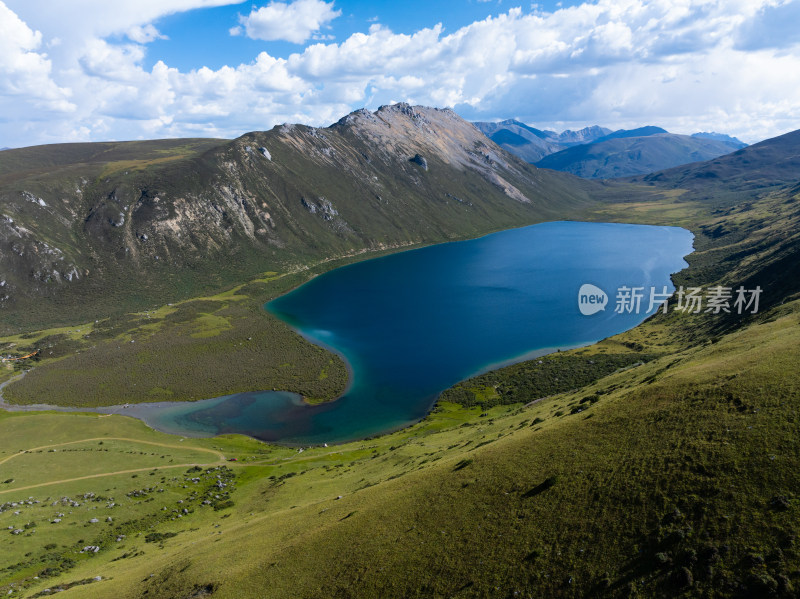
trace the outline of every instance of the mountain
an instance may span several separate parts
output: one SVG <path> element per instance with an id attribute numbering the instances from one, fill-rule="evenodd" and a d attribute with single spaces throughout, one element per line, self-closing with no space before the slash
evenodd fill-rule
<path id="1" fill-rule="evenodd" d="M 585 187 L 563 174 L 536 169 L 504 151 L 452 111 L 397 104 L 372 111 L 358 110 L 325 129 L 285 124 L 266 132 L 252 132 L 232 141 L 191 139 L 117 143 L 65 144 L 8 150 L 0 154 L 0 273 L 0 320 L 9 328 L 56 323 L 137 309 L 150 304 L 219 288 L 264 270 L 285 269 L 356 252 L 454 239 L 553 218 L 564 218 L 589 201 Z"/>
<path id="2" fill-rule="evenodd" d="M 797 532 L 800 527 L 800 436 L 798 432 L 800 349 L 800 130 L 713 160 L 636 178 L 595 183 L 589 188 L 601 201 L 586 204 L 581 219 L 690 227 L 697 237 L 687 268 L 674 276 L 676 286 L 762 285 L 762 311 L 748 316 L 678 313 L 673 297 L 668 314 L 656 314 L 636 328 L 590 346 L 544 356 L 469 379 L 450 390 L 423 421 L 390 434 L 332 447 L 279 448 L 229 434 L 207 440 L 163 435 L 128 417 L 49 413 L 5 414 L 0 419 L 0 453 L 4 454 L 3 525 L 10 526 L 2 554 L 3 590 L 30 597 L 62 592 L 68 597 L 244 597 L 601 597 L 795 597 L 800 578 Z M 242 289 L 213 298 L 202 298 L 160 313 L 175 326 L 230 314 Z M 136 348 L 169 323 L 137 321 Z M 177 329 L 200 355 L 217 337 L 189 335 L 195 328 Z M 293 284 L 266 278 L 255 295 L 284 291 Z M 157 360 L 145 353 L 112 366 L 120 370 Z M 107 344 L 117 346 L 127 329 L 108 331 Z M 226 341 L 225 352 L 243 344 L 250 332 Z M 173 354 L 162 350 L 154 356 L 172 368 Z M 252 322 L 254 312 L 228 323 Z M 195 363 L 192 375 L 207 376 Z"/>
<path id="3" fill-rule="evenodd" d="M 562 148 L 554 132 L 538 130 L 514 119 L 500 122 L 477 122 L 473 123 L 480 131 L 499 146 L 527 162 L 532 163 L 549 154 L 557 151 Z"/>
<path id="4" fill-rule="evenodd" d="M 626 131 L 618 131 L 589 144 L 575 146 L 550 155 L 535 163 L 539 167 L 567 172 L 586 178 L 610 178 L 632 176 L 669 168 L 678 165 L 712 159 L 739 149 L 740 145 L 733 142 L 666 133 L 656 126 Z"/>
<path id="5" fill-rule="evenodd" d="M 698 164 L 685 165 L 630 179 L 635 182 L 657 183 L 661 186 L 676 187 L 718 192 L 761 190 L 797 181 L 800 170 L 800 131 L 794 131 L 746 147 L 712 160 Z"/>
<path id="6" fill-rule="evenodd" d="M 590 126 L 577 131 L 566 130 L 560 133 L 547 130 L 540 130 L 513 119 L 497 122 L 472 122 L 478 129 L 502 148 L 530 163 L 534 163 L 545 156 L 577 144 L 588 143 L 611 132 L 610 130 L 597 126 Z"/>
<path id="7" fill-rule="evenodd" d="M 713 132 L 699 132 L 692 134 L 692 137 L 699 138 L 711 139 L 719 141 L 724 141 L 733 143 L 739 145 L 740 148 L 746 147 L 749 144 L 746 144 L 737 138 L 729 135 Z"/>
<path id="8" fill-rule="evenodd" d="M 743 142 L 733 137 L 718 133 L 696 133 L 690 136 L 669 134 L 664 128 L 650 125 L 628 130 L 622 129 L 615 131 L 595 125 L 576 131 L 567 130 L 560 133 L 546 130 L 540 130 L 513 119 L 497 122 L 473 122 L 478 129 L 502 148 L 526 161 L 545 168 L 563 171 L 587 178 L 606 178 L 632 176 L 669 168 L 673 166 L 714 158 L 746 146 Z M 636 140 L 606 144 L 613 140 Z"/>
<path id="9" fill-rule="evenodd" d="M 660 134 L 669 133 L 662 128 L 654 126 L 644 126 L 637 128 L 628 130 L 622 129 L 613 132 L 593 140 L 596 143 L 613 139 L 621 139 L 635 137 L 645 137 Z"/>
<path id="10" fill-rule="evenodd" d="M 586 127 L 577 131 L 566 130 L 558 134 L 558 141 L 564 146 L 570 146 L 580 144 L 590 143 L 610 133 L 609 129 L 595 125 Z"/>

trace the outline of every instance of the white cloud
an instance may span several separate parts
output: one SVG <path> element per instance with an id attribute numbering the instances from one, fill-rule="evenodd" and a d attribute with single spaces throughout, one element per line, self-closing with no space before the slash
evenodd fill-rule
<path id="1" fill-rule="evenodd" d="M 134 42 L 141 44 L 146 44 L 158 39 L 167 39 L 167 37 L 161 34 L 153 25 L 149 23 L 143 26 L 134 26 L 127 30 L 127 37 Z"/>
<path id="2" fill-rule="evenodd" d="M 65 39 L 85 38 L 89 36 L 104 37 L 116 34 L 126 34 L 133 26 L 145 26 L 164 16 L 194 9 L 200 9 L 241 3 L 242 0 L 117 0 L 113 2 L 106 0 L 73 0 L 57 2 L 50 0 L 4 0 L 7 5 L 26 22 L 33 23 L 47 37 L 59 36 Z"/>
<path id="3" fill-rule="evenodd" d="M 759 11 L 755 18 L 744 24 L 737 37 L 737 47 L 746 50 L 781 47 L 788 43 L 795 44 L 800 43 L 800 29 L 798 25 L 800 21 L 800 2 L 790 0 L 764 6 Z"/>
<path id="4" fill-rule="evenodd" d="M 800 127 L 800 49 L 798 35 L 769 36 L 774 21 L 796 13 L 800 0 L 601 0 L 547 13 L 513 9 L 448 33 L 442 23 L 408 34 L 398 34 L 377 23 L 337 44 L 318 39 L 285 59 L 263 52 L 241 65 L 180 71 L 160 61 L 148 71 L 143 66 L 147 43 L 159 36 L 154 19 L 178 10 L 230 3 L 223 0 L 119 0 L 117 13 L 108 9 L 105 0 L 80 0 L 52 5 L 67 22 L 56 26 L 52 15 L 31 16 L 28 24 L 0 2 L 0 146 L 80 139 L 89 140 L 198 135 L 231 136 L 289 121 L 323 125 L 364 104 L 371 108 L 398 99 L 454 108 L 466 118 L 484 119 L 513 117 L 545 127 L 580 127 L 592 123 L 621 128 L 653 123 L 679 133 L 715 129 L 753 141 Z M 239 33 L 264 39 L 276 34 L 291 41 L 313 39 L 339 13 L 330 2 L 299 0 L 291 4 L 271 3 L 242 18 Z M 45 0 L 4 0 L 10 5 L 41 5 Z M 70 4 L 76 14 L 67 16 L 61 5 Z"/>
<path id="5" fill-rule="evenodd" d="M 296 0 L 289 4 L 274 1 L 258 9 L 253 9 L 249 15 L 240 17 L 240 22 L 249 38 L 269 41 L 282 40 L 298 44 L 305 42 L 315 33 L 329 24 L 332 20 L 341 15 L 341 10 L 334 10 L 333 2 L 328 3 L 321 0 Z M 231 30 L 232 35 L 239 35 L 240 29 L 235 33 Z"/>
<path id="6" fill-rule="evenodd" d="M 65 111 L 72 109 L 72 105 L 67 101 L 69 91 L 58 86 L 51 77 L 52 65 L 46 54 L 39 51 L 42 44 L 42 36 L 40 32 L 34 31 L 18 18 L 4 3 L 0 0 L 0 95 L 5 117 L 10 117 L 12 113 L 29 112 L 29 102 L 33 101 L 34 106 L 39 109 Z M 18 98 L 18 105 L 12 106 L 9 99 Z"/>

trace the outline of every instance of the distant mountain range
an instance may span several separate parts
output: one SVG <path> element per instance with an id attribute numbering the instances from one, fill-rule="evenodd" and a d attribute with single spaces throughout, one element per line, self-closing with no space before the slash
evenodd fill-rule
<path id="1" fill-rule="evenodd" d="M 550 155 L 537 162 L 537 166 L 570 173 L 586 178 L 613 178 L 640 175 L 689 163 L 710 160 L 742 148 L 742 144 L 663 132 L 639 136 L 608 137 L 592 143 L 572 147 Z"/>
<path id="2" fill-rule="evenodd" d="M 690 136 L 673 134 L 660 127 L 646 126 L 634 129 L 613 131 L 596 125 L 576 131 L 569 130 L 559 133 L 547 130 L 540 130 L 515 120 L 507 120 L 495 123 L 483 122 L 473 123 L 477 128 L 504 149 L 540 167 L 567 172 L 586 178 L 611 178 L 640 175 L 689 163 L 712 159 L 742 148 L 748 145 L 735 138 L 724 134 L 709 132 L 696 133 Z"/>
<path id="3" fill-rule="evenodd" d="M 717 187 L 722 193 L 758 191 L 762 193 L 771 187 L 780 187 L 794 184 L 794 193 L 800 191 L 799 177 L 800 169 L 800 130 L 792 132 L 745 147 L 723 157 L 696 164 L 689 164 L 633 178 L 630 181 L 691 190 L 700 190 L 700 197 L 706 198 L 711 196 L 710 187 Z"/>
<path id="4" fill-rule="evenodd" d="M 530 163 L 534 163 L 546 156 L 575 145 L 589 143 L 612 133 L 612 130 L 598 126 L 587 127 L 578 131 L 567 130 L 560 133 L 553 131 L 537 129 L 519 121 L 511 119 L 499 122 L 477 122 L 473 123 L 481 132 L 503 148 Z"/>

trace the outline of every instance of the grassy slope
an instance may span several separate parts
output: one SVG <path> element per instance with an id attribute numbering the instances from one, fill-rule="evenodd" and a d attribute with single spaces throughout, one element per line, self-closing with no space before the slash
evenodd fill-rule
<path id="1" fill-rule="evenodd" d="M 38 175 L 47 175 L 49 179 L 56 173 L 63 175 L 73 171 L 76 166 L 91 167 L 100 166 L 99 176 L 106 176 L 117 171 L 140 169 L 164 161 L 181 159 L 196 156 L 201 153 L 224 144 L 228 140 L 204 138 L 176 139 L 118 142 L 56 144 L 15 149 L 3 155 L 3 159 L 0 163 L 0 182 L 7 184 Z"/>
<path id="2" fill-rule="evenodd" d="M 20 404 L 44 403 L 75 406 L 94 406 L 153 401 L 202 399 L 238 392 L 276 388 L 296 391 L 311 401 L 332 399 L 343 391 L 347 381 L 347 370 L 340 358 L 306 341 L 264 310 L 263 303 L 305 280 L 309 273 L 279 273 L 269 272 L 250 282 L 214 296 L 176 303 L 152 310 L 67 329 L 47 330 L 24 336 L 13 336 L 0 340 L 7 351 L 23 356 L 34 348 L 41 348 L 41 359 L 7 366 L 0 377 L 9 378 L 22 369 L 34 366 L 26 376 L 8 386 L 2 394 L 7 401 Z"/>
<path id="3" fill-rule="evenodd" d="M 334 398 L 346 384 L 343 362 L 302 340 L 260 309 L 263 302 L 316 273 L 354 259 L 433 242 L 472 237 L 509 227 L 576 214 L 589 203 L 585 185 L 561 174 L 539 171 L 493 148 L 467 124 L 453 116 L 437 134 L 420 136 L 416 126 L 388 140 L 425 148 L 429 170 L 408 162 L 410 147 L 391 148 L 365 136 L 358 125 L 339 124 L 323 131 L 304 127 L 247 134 L 237 140 L 169 140 L 100 144 L 70 144 L 20 149 L 5 153 L 0 170 L 0 190 L 16 200 L 3 209 L 29 227 L 38 241 L 64 249 L 66 258 L 92 273 L 67 283 L 40 282 L 30 301 L 2 301 L 0 351 L 21 355 L 42 348 L 41 360 L 26 378 L 6 388 L 6 397 L 13 402 L 100 405 L 164 399 L 197 399 L 240 391 L 279 388 L 300 392 L 311 400 Z M 202 219 L 219 211 L 234 213 L 214 193 L 229 185 L 250 211 L 268 204 L 273 228 L 265 240 L 244 238 L 233 228 L 224 233 Z M 489 153 L 478 165 L 508 161 L 510 171 L 499 170 L 534 200 L 531 204 L 513 200 L 475 170 L 460 171 L 450 163 L 449 135 L 457 138 L 456 146 Z M 202 214 L 178 221 L 177 234 L 160 240 L 149 228 L 165 217 L 153 218 L 157 196 L 171 217 L 184 198 Z M 331 221 L 304 208 L 299 198 L 319 203 L 322 195 L 334 203 L 340 215 Z M 36 266 L 17 264 L 21 270 L 8 280 L 22 288 Z M 122 227 L 107 224 L 125 210 L 133 242 L 124 237 Z M 17 197 L 22 190 L 46 198 L 47 207 Z M 263 278 L 264 271 L 281 275 L 278 279 L 241 285 L 242 280 Z M 9 378 L 25 364 L 0 369 L 0 381 Z M 45 249 L 37 246 L 20 250 L 24 256 L 39 256 Z M 270 162 L 253 149 L 263 145 L 272 149 Z M 179 303 L 180 299 L 210 295 L 199 301 Z M 328 160 L 323 150 L 336 152 L 336 161 Z M 394 125 L 408 125 L 397 114 Z"/>
<path id="4" fill-rule="evenodd" d="M 781 308 L 783 315 L 726 336 L 719 341 L 611 375 L 576 393 L 559 395 L 527 407 L 494 408 L 481 419 L 478 410 L 444 404 L 422 424 L 380 439 L 299 453 L 226 438 L 184 442 L 193 446 L 220 447 L 225 455 L 268 464 L 228 463 L 237 473 L 233 507 L 219 511 L 194 505 L 188 517 L 159 524 L 127 503 L 115 510 L 115 520 L 144 517 L 144 525 L 132 528 L 123 543 L 108 543 L 94 558 L 72 555 L 79 563 L 65 575 L 32 583 L 31 591 L 100 575 L 109 580 L 66 592 L 63 597 L 140 597 L 186 597 L 193 588 L 211 588 L 218 597 L 357 597 L 582 595 L 592 593 L 627 596 L 631 587 L 644 596 L 680 594 L 687 567 L 693 580 L 692 595 L 706 589 L 713 597 L 732 594 L 737 585 L 787 585 L 800 564 L 792 536 L 799 521 L 796 406 L 800 309 L 796 302 Z M 125 419 L 43 415 L 6 417 L 2 422 L 5 453 L 51 441 L 53 422 L 60 421 L 58 442 L 70 438 L 114 436 L 126 435 L 176 444 L 176 438 L 159 435 Z M 117 496 L 144 483 L 125 475 L 24 491 L 38 500 L 99 490 Z M 36 504 L 19 517 L 4 512 L 0 524 L 45 520 L 53 508 Z M 75 510 L 76 529 L 60 543 L 70 548 L 88 540 L 82 510 Z M 180 476 L 166 496 L 159 496 L 151 506 L 157 516 L 161 505 L 174 509 L 180 490 Z M 21 550 L 42 549 L 46 538 L 19 544 L 34 537 L 13 538 L 17 546 L 5 555 L 19 559 Z M 143 540 L 152 531 L 181 533 L 159 547 Z M 569 414 L 587 392 L 601 395 L 601 400 L 579 413 Z M 49 466 L 48 454 L 26 454 L 30 471 Z M 171 449 L 167 459 L 190 461 Z M 14 426 L 27 421 L 26 431 L 14 435 Z M 108 471 L 129 466 L 109 460 Z M 170 466 L 153 454 L 151 464 Z M 146 555 L 111 561 L 143 550 Z M 62 426 L 66 417 L 81 425 Z M 13 570 L 6 583 L 22 572 Z"/>
<path id="5" fill-rule="evenodd" d="M 560 173 L 540 171 L 503 152 L 461 119 L 441 116 L 444 112 L 422 109 L 431 119 L 444 118 L 428 132 L 394 109 L 386 109 L 394 124 L 378 129 L 387 139 L 370 138 L 357 123 L 316 130 L 301 126 L 247 134 L 233 141 L 185 140 L 43 147 L 4 151 L 0 166 L 0 194 L 3 198 L 3 213 L 15 224 L 0 219 L 6 286 L 0 294 L 0 333 L 9 334 L 47 327 L 81 324 L 101 317 L 118 316 L 161 304 L 219 292 L 266 271 L 283 272 L 323 260 L 361 252 L 474 237 L 502 229 L 576 214 L 588 204 L 587 185 Z M 527 203 L 513 199 L 502 190 L 511 183 L 533 201 Z M 324 201 L 331 202 L 336 215 L 306 208 Z M 418 151 L 426 156 L 428 171 L 408 160 Z M 272 159 L 267 161 L 255 148 L 269 147 Z M 506 183 L 491 178 L 499 173 Z"/>
<path id="6" fill-rule="evenodd" d="M 790 300 L 796 280 L 775 289 L 771 311 L 738 324 L 706 315 L 660 317 L 594 348 L 571 351 L 561 358 L 587 360 L 594 354 L 642 353 L 662 356 L 601 378 L 578 390 L 548 397 L 523 408 L 521 404 L 482 409 L 443 403 L 421 424 L 378 439 L 297 453 L 234 438 L 190 443 L 224 449 L 237 442 L 235 506 L 219 510 L 199 506 L 185 519 L 162 522 L 145 515 L 122 544 L 112 545 L 52 579 L 31 582 L 30 575 L 47 560 L 34 550 L 29 558 L 39 565 L 10 571 L 6 582 L 28 575 L 30 591 L 99 576 L 109 579 L 65 591 L 64 597 L 212 596 L 217 597 L 380 597 L 610 596 L 783 596 L 799 583 L 800 557 L 794 548 L 799 522 L 797 422 L 800 302 Z M 774 194 L 749 206 L 705 206 L 688 196 L 652 192 L 650 202 L 638 197 L 594 213 L 597 219 L 698 224 L 697 253 L 690 259 L 693 268 L 681 275 L 686 282 L 709 284 L 724 276 L 770 276 L 771 265 L 793 257 L 776 239 L 791 238 L 798 207 L 791 192 Z M 61 427 L 76 439 L 100 436 L 84 426 Z M 74 481 L 47 489 L 48 495 L 62 494 L 61 485 L 75 493 L 91 489 Z M 153 531 L 179 534 L 159 545 L 143 541 Z M 21 450 L 19 438 L 3 436 L 5 451 Z M 45 444 L 31 425 L 24 445 Z M 116 416 L 99 422 L 133 424 Z M 20 422 L 37 416 L 16 416 L 3 422 Z M 722 224 L 731 236 L 713 233 Z M 23 560 L 16 549 L 9 559 Z"/>
<path id="7" fill-rule="evenodd" d="M 108 476 L 23 489 L 23 480 L 3 483 L 0 499 L 32 497 L 41 503 L 0 513 L 0 528 L 17 525 L 25 532 L 10 536 L 2 584 L 26 584 L 26 595 L 99 576 L 104 580 L 65 591 L 64 597 L 244 597 L 583 596 L 787 596 L 799 583 L 800 561 L 794 543 L 799 519 L 797 429 L 799 316 L 794 235 L 798 212 L 797 189 L 743 202 L 737 190 L 708 198 L 689 193 L 610 187 L 620 203 L 595 210 L 591 218 L 691 225 L 698 235 L 692 266 L 678 281 L 705 285 L 730 278 L 776 283 L 765 296 L 770 311 L 746 321 L 672 315 L 654 319 L 589 351 L 619 354 L 622 347 L 663 357 L 603 377 L 579 390 L 549 397 L 523 408 L 520 404 L 487 409 L 442 404 L 421 424 L 378 439 L 297 453 L 239 438 L 187 441 L 192 447 L 213 448 L 240 461 L 227 463 L 236 474 L 231 507 L 224 491 L 215 510 L 190 493 L 190 474 L 152 474 L 164 489 L 121 505 L 106 536 L 93 534 L 82 505 L 54 549 L 37 533 L 53 508 L 44 498 L 114 490 L 114 498 L 143 487 L 141 479 L 166 459 L 196 459 L 180 452 L 136 457 L 149 462 L 142 474 L 118 474 L 121 462 L 109 463 Z M 62 442 L 108 436 L 176 444 L 177 440 L 120 417 L 99 418 L 69 415 L 4 416 L 0 421 L 0 461 L 21 449 L 49 444 L 56 429 Z M 5 466 L 25 457 L 33 484 L 63 479 L 49 470 L 50 455 L 45 451 L 0 463 L 0 483 Z M 104 549 L 92 557 L 78 553 L 81 544 L 98 540 Z M 152 532 L 178 535 L 155 543 L 145 541 Z M 125 523 L 126 538 L 118 543 L 112 525 Z M 176 510 L 187 504 L 191 513 L 178 520 Z M 197 485 L 212 482 L 221 471 L 214 470 Z M 121 452 L 133 451 L 128 441 L 118 441 Z M 207 465 L 217 467 L 219 457 L 209 454 Z M 586 360 L 585 348 L 568 354 Z"/>

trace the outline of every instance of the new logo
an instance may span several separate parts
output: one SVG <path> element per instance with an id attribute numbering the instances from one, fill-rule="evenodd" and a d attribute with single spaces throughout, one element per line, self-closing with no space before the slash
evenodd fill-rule
<path id="1" fill-rule="evenodd" d="M 581 286 L 578 293 L 578 306 L 581 313 L 586 316 L 592 315 L 600 311 L 605 310 L 608 300 L 607 294 L 597 286 L 588 283 Z"/>

